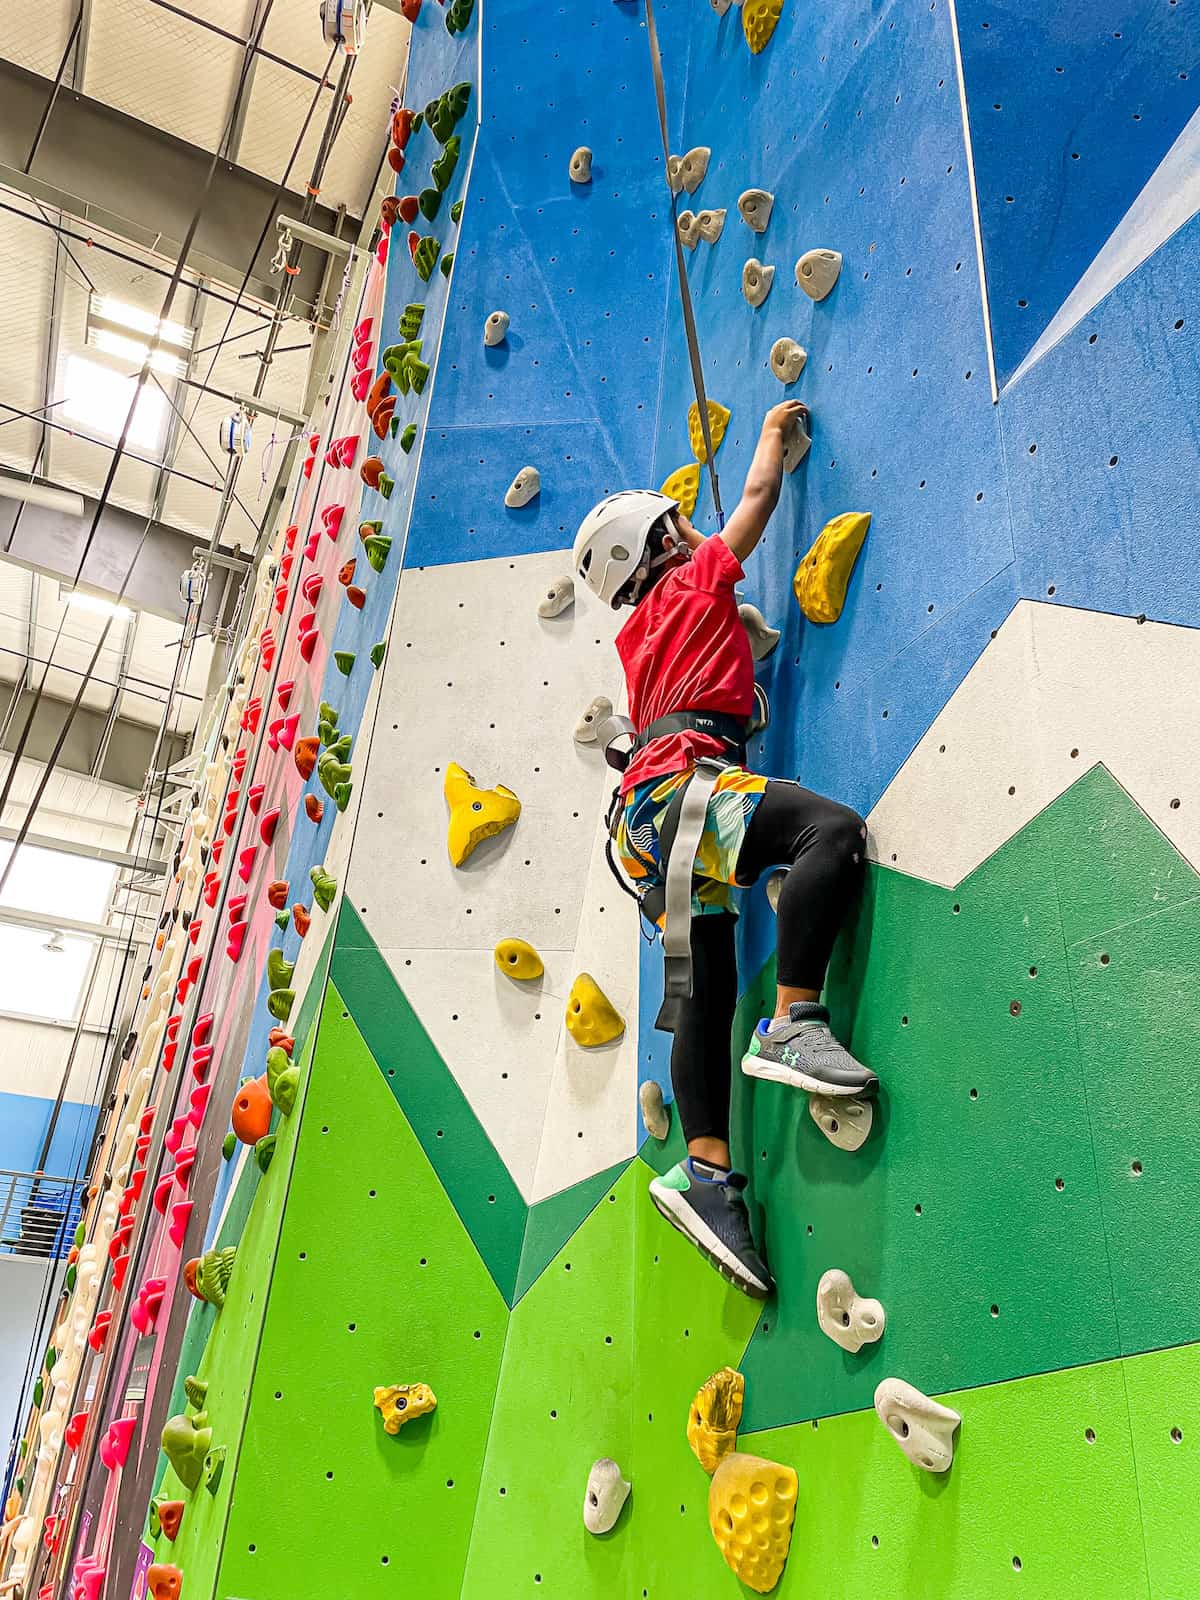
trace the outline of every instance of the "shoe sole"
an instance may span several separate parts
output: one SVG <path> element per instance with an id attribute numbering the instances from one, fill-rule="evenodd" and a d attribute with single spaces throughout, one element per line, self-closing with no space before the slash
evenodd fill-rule
<path id="1" fill-rule="evenodd" d="M 749 1274 L 729 1249 L 689 1208 L 687 1214 L 694 1226 L 685 1225 L 682 1213 L 676 1211 L 673 1197 L 680 1192 L 672 1190 L 657 1190 L 652 1183 L 649 1191 L 653 1203 L 661 1215 L 695 1247 L 724 1278 L 748 1297 L 758 1300 L 767 1300 L 772 1288 Z"/>
<path id="2" fill-rule="evenodd" d="M 789 1068 L 780 1063 L 768 1060 L 759 1055 L 746 1053 L 741 1060 L 741 1070 L 744 1075 L 800 1089 L 807 1093 L 831 1097 L 872 1097 L 878 1090 L 878 1079 L 873 1076 L 863 1083 L 852 1085 L 840 1085 L 817 1078 L 799 1069 Z"/>

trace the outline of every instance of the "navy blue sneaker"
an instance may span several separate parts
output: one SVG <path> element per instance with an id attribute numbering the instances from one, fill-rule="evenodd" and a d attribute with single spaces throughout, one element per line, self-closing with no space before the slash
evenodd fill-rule
<path id="1" fill-rule="evenodd" d="M 773 1287 L 772 1277 L 754 1246 L 742 1192 L 748 1180 L 736 1171 L 724 1174 L 699 1162 L 696 1167 L 718 1174 L 715 1181 L 706 1181 L 690 1173 L 688 1161 L 653 1179 L 648 1189 L 654 1204 L 663 1216 L 693 1243 L 717 1270 L 732 1284 L 753 1299 L 766 1299 Z"/>
<path id="2" fill-rule="evenodd" d="M 857 1061 L 831 1033 L 828 1009 L 815 1002 L 792 1003 L 788 1019 L 760 1021 L 740 1064 L 745 1075 L 785 1084 L 810 1093 L 828 1096 L 873 1096 L 879 1087 L 877 1075 Z"/>

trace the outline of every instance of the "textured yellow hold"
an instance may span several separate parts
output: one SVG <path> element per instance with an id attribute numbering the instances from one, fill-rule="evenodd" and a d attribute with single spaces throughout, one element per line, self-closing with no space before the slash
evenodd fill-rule
<path id="1" fill-rule="evenodd" d="M 758 1593 L 768 1593 L 779 1581 L 788 1553 L 797 1495 L 797 1476 L 793 1468 L 736 1451 L 724 1457 L 711 1480 L 708 1506 L 710 1527 L 724 1559 L 739 1580 Z"/>
<path id="2" fill-rule="evenodd" d="M 529 982 L 540 977 L 544 974 L 544 965 L 536 949 L 526 941 L 515 937 L 502 940 L 495 946 L 494 956 L 497 965 L 508 977 Z"/>
<path id="3" fill-rule="evenodd" d="M 660 492 L 678 501 L 680 510 L 689 519 L 695 511 L 698 498 L 700 479 L 700 467 L 695 463 L 691 463 L 673 472 L 662 484 Z"/>
<path id="4" fill-rule="evenodd" d="M 608 1043 L 622 1036 L 625 1026 L 623 1020 L 591 976 L 582 972 L 573 983 L 567 1002 L 565 1019 L 567 1029 L 579 1045 L 586 1048 L 594 1048 Z"/>
<path id="5" fill-rule="evenodd" d="M 453 866 L 461 867 L 480 842 L 514 824 L 520 815 L 521 805 L 515 794 L 503 785 L 487 790 L 476 787 L 472 776 L 456 763 L 451 762 L 447 769 L 444 785 L 444 795 L 450 809 L 448 833 L 448 849 Z"/>
<path id="6" fill-rule="evenodd" d="M 751 53 L 757 54 L 763 50 L 773 34 L 782 14 L 783 0 L 745 0 L 742 10 L 742 21 L 745 37 Z"/>
<path id="7" fill-rule="evenodd" d="M 437 1401 L 432 1389 L 425 1383 L 376 1386 L 373 1398 L 375 1407 L 382 1413 L 384 1430 L 390 1435 L 397 1435 L 405 1423 L 436 1409 Z"/>
<path id="8" fill-rule="evenodd" d="M 707 403 L 709 431 L 714 453 L 720 448 L 731 413 L 726 407 L 711 399 Z M 693 401 L 688 411 L 688 425 L 689 441 L 697 462 L 704 464 L 707 458 L 697 402 Z"/>
<path id="9" fill-rule="evenodd" d="M 710 1377 L 697 1393 L 690 1408 L 687 1429 L 688 1442 L 704 1470 L 711 1475 L 724 1457 L 736 1448 L 736 1436 L 742 1413 L 744 1394 L 744 1377 L 731 1367 L 724 1367 Z"/>
<path id="10" fill-rule="evenodd" d="M 805 616 L 813 622 L 828 623 L 836 621 L 841 613 L 851 572 L 871 521 L 871 514 L 847 512 L 837 516 L 827 523 L 797 569 L 793 586 L 796 597 Z"/>

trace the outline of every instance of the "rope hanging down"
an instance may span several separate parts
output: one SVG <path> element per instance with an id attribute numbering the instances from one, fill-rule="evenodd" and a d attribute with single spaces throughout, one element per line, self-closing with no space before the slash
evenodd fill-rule
<path id="1" fill-rule="evenodd" d="M 709 425 L 709 414 L 694 314 L 684 255 L 677 224 L 678 196 L 669 185 L 669 136 L 667 122 L 665 88 L 653 0 L 645 0 L 646 22 L 664 160 L 664 173 L 671 195 L 671 230 L 674 247 L 684 326 L 695 393 L 718 529 L 724 527 L 724 516 L 719 490 L 719 483 Z"/>

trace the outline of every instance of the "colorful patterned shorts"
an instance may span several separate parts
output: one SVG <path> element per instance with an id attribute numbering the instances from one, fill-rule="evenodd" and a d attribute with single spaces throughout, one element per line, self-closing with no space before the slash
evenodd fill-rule
<path id="1" fill-rule="evenodd" d="M 692 901 L 692 915 L 730 911 L 736 913 L 733 894 L 739 853 L 747 828 L 769 780 L 763 776 L 732 765 L 721 772 L 708 804 L 706 822 L 696 859 Z M 616 845 L 621 864 L 638 892 L 663 884 L 659 847 L 659 831 L 669 805 L 694 770 L 690 769 L 649 780 L 636 786 L 625 798 L 624 809 L 617 826 Z"/>

